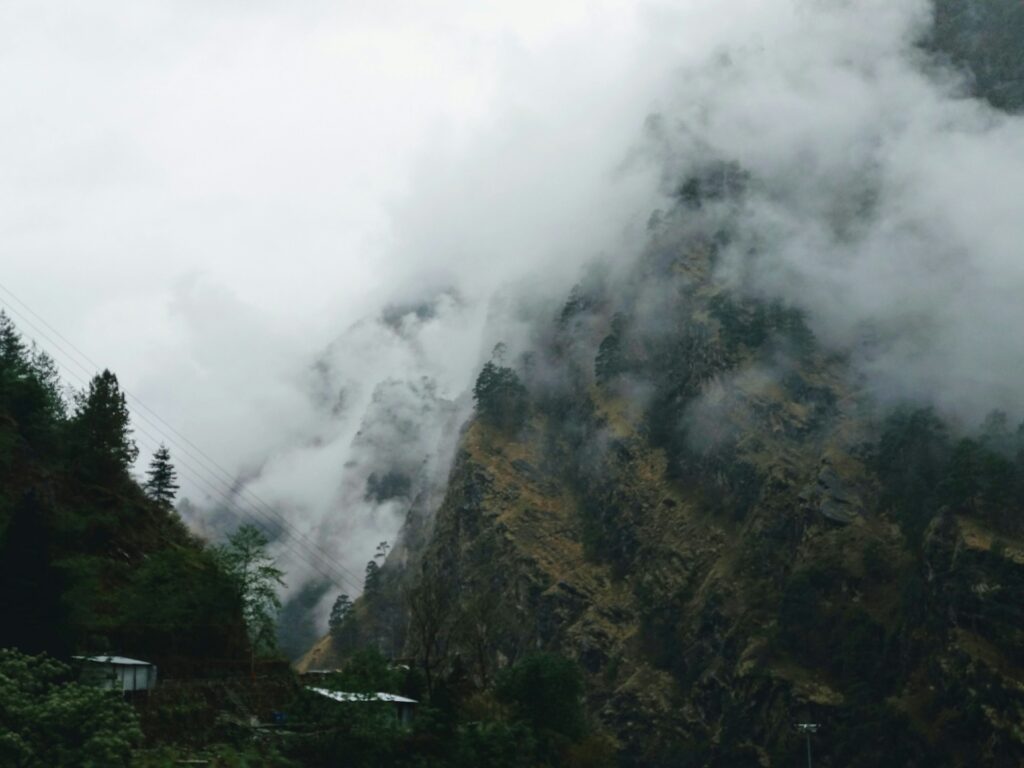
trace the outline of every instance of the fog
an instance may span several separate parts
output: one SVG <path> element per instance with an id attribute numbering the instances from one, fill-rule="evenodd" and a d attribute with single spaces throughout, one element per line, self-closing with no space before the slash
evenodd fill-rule
<path id="1" fill-rule="evenodd" d="M 291 590 L 325 576 L 335 591 L 359 592 L 362 567 L 380 540 L 394 540 L 408 504 L 442 485 L 470 404 L 473 376 L 499 340 L 519 352 L 531 336 L 524 308 L 558 303 L 593 259 L 621 267 L 642 250 L 650 212 L 671 206 L 680 181 L 714 161 L 736 162 L 749 180 L 738 197 L 693 215 L 695 228 L 727 225 L 731 234 L 719 277 L 738 290 L 800 306 L 821 342 L 848 353 L 868 392 L 883 401 L 920 400 L 970 422 L 996 406 L 1024 417 L 1021 389 L 1024 268 L 1024 123 L 968 96 L 966 78 L 928 58 L 918 45 L 931 20 L 925 0 L 681 0 L 675 3 L 579 2 L 480 5 L 451 0 L 425 9 L 413 3 L 331 4 L 102 2 L 58 11 L 15 0 L 0 7 L 0 165 L 0 240 L 4 285 L 174 427 L 135 419 L 144 455 L 166 438 L 178 460 L 189 521 L 213 537 L 254 515 L 277 535 Z"/>
<path id="2" fill-rule="evenodd" d="M 924 2 L 883 3 L 866 0 L 856 3 L 736 3 L 736 23 L 719 49 L 709 49 L 705 61 L 680 72 L 678 97 L 657 130 L 674 180 L 684 177 L 710 158 L 737 162 L 750 178 L 745 192 L 726 214 L 733 238 L 721 274 L 732 285 L 756 295 L 783 299 L 807 311 L 812 329 L 826 345 L 851 353 L 872 394 L 886 402 L 913 400 L 933 403 L 947 414 L 975 424 L 993 407 L 1024 417 L 1020 382 L 1024 367 L 1024 350 L 1011 330 L 1024 321 L 1022 243 L 1024 239 L 1024 122 L 968 97 L 963 75 L 930 62 L 916 44 L 926 34 L 931 8 Z"/>

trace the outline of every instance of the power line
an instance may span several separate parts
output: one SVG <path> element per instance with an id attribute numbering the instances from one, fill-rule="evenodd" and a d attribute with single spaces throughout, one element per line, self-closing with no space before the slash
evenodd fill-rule
<path id="1" fill-rule="evenodd" d="M 177 440 L 169 436 L 155 423 L 144 415 L 136 412 L 136 416 L 151 426 L 167 441 L 201 465 L 208 475 L 228 488 L 228 492 L 222 491 L 202 475 L 202 470 L 196 468 L 179 458 L 179 462 L 191 477 L 224 498 L 229 510 L 239 516 L 259 517 L 264 523 L 268 522 L 287 537 L 284 542 L 291 554 L 310 566 L 329 581 L 340 587 L 347 581 L 358 591 L 358 578 L 348 569 L 333 560 L 292 526 L 285 518 L 268 504 L 251 493 L 269 513 L 245 510 L 230 494 L 234 491 L 233 487 L 219 478 Z M 65 358 L 73 363 L 91 377 L 99 367 L 8 289 L 0 284 L 0 289 L 9 295 L 57 336 L 77 351 L 80 356 L 95 367 L 92 371 L 51 338 L 7 301 L 0 297 L 0 303 L 33 329 Z M 65 372 L 84 385 L 88 382 L 57 359 L 57 363 Z M 157 418 L 157 414 L 146 406 L 137 397 L 126 392 L 129 396 Z M 158 443 L 158 439 L 136 423 L 136 429 Z M 288 542 L 289 538 L 309 554 L 301 555 Z M 221 473 L 227 475 L 227 471 L 218 465 Z M 32 338 L 33 342 L 42 347 L 38 339 Z M 324 566 L 335 574 L 325 573 Z M 342 572 L 349 574 L 347 579 Z M 160 422 L 166 423 L 161 417 Z M 309 558 L 315 558 L 317 563 Z"/>
<path id="2" fill-rule="evenodd" d="M 201 461 L 182 446 L 182 442 L 196 451 L 208 464 L 213 466 L 226 480 L 225 482 L 233 493 L 236 478 L 222 466 L 137 397 L 126 389 L 125 394 L 142 409 L 151 415 L 181 441 L 177 441 L 170 437 L 148 418 L 136 412 L 137 416 L 151 425 L 174 445 L 197 461 Z M 0 290 L 9 296 L 57 337 L 73 350 L 92 367 L 86 366 L 62 349 L 63 353 L 90 376 L 101 370 L 100 366 L 4 285 L 0 282 Z M 249 488 L 242 486 L 238 491 L 240 495 L 245 494 L 279 520 L 279 524 L 286 528 L 290 527 L 289 522 L 268 503 L 258 496 Z M 336 563 L 338 567 L 358 582 L 360 577 L 340 563 Z M 300 533 L 292 531 L 292 535 L 298 537 L 315 550 L 319 549 Z M 0 298 L 0 302 L 31 324 L 26 318 L 11 307 L 10 303 Z M 50 339 L 51 344 L 57 345 Z"/>
<path id="3" fill-rule="evenodd" d="M 289 541 L 290 535 L 287 531 L 281 531 L 278 523 L 263 516 L 257 518 L 255 514 L 243 508 L 223 491 L 215 487 L 190 464 L 178 458 L 178 467 L 194 480 L 201 483 L 224 498 L 224 508 L 240 520 L 248 518 L 258 519 L 260 529 L 270 534 L 274 527 L 278 528 L 277 533 L 284 533 L 289 537 L 279 541 L 280 545 L 299 562 L 304 562 L 311 567 L 322 577 L 339 587 L 344 588 L 345 578 L 338 573 L 326 572 L 323 565 L 309 560 L 307 556 L 297 551 Z M 151 452 L 161 443 L 156 437 L 136 424 L 135 430 L 149 438 Z M 69 375 L 84 385 L 88 384 L 82 377 L 55 358 L 56 364 Z M 212 522 L 224 533 L 228 532 L 225 524 L 215 517 Z M 42 347 L 35 338 L 29 337 L 36 345 Z"/>

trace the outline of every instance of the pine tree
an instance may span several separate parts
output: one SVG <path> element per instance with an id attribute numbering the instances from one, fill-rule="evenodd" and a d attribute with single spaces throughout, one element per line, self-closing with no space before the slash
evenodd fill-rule
<path id="1" fill-rule="evenodd" d="M 76 411 L 73 418 L 73 447 L 77 454 L 74 458 L 89 479 L 96 481 L 106 481 L 125 476 L 138 455 L 138 449 L 131 438 L 130 415 L 116 376 L 107 369 L 92 379 L 86 392 L 76 395 Z"/>
<path id="2" fill-rule="evenodd" d="M 595 376 L 599 383 L 606 384 L 625 371 L 625 362 L 622 347 L 622 338 L 624 327 L 624 322 L 621 315 L 616 315 L 612 322 L 610 332 L 601 343 L 595 361 Z"/>
<path id="3" fill-rule="evenodd" d="M 329 626 L 331 635 L 337 639 L 340 637 L 343 626 L 353 610 L 353 602 L 347 594 L 341 594 L 337 598 L 332 607 L 329 620 Z"/>
<path id="4" fill-rule="evenodd" d="M 25 345 L 13 322 L 5 312 L 0 309 L 0 376 L 12 369 L 24 369 L 27 357 Z"/>
<path id="5" fill-rule="evenodd" d="M 147 471 L 148 478 L 143 487 L 150 499 L 162 506 L 171 507 L 179 487 L 177 483 L 177 474 L 170 460 L 170 450 L 162 443 L 155 453 Z"/>
<path id="6" fill-rule="evenodd" d="M 27 359 L 26 348 L 14 324 L 4 312 L 0 310 L 0 409 L 9 409 L 14 391 L 27 372 Z"/>
<path id="7" fill-rule="evenodd" d="M 516 429 L 524 423 L 527 413 L 527 392 L 514 369 L 486 362 L 474 386 L 474 397 L 479 415 L 485 421 L 504 430 L 509 431 Z"/>
<path id="8" fill-rule="evenodd" d="M 378 544 L 374 558 L 367 562 L 365 571 L 364 588 L 364 593 L 373 593 L 379 586 L 381 566 L 386 558 L 387 553 L 390 547 L 387 541 L 383 541 Z M 375 561 L 381 560 L 380 565 Z"/>

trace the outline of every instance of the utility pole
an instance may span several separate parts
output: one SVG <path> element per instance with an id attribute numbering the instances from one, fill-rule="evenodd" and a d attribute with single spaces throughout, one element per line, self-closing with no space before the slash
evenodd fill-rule
<path id="1" fill-rule="evenodd" d="M 812 760 L 810 736 L 812 733 L 816 733 L 820 726 L 818 723 L 799 723 L 795 724 L 796 731 L 804 734 L 806 738 L 807 758 L 807 762 L 808 768 L 812 768 Z"/>

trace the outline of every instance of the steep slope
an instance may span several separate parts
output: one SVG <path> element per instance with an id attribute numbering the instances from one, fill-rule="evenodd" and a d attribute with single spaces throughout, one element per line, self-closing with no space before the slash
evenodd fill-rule
<path id="1" fill-rule="evenodd" d="M 242 670 L 248 646 L 237 587 L 205 544 L 189 532 L 166 498 L 155 500 L 129 474 L 136 451 L 130 437 L 127 409 L 115 376 L 106 370 L 75 398 L 74 411 L 68 414 L 55 364 L 44 354 L 24 344 L 12 322 L 0 312 L 0 616 L 0 645 L 66 657 L 74 653 L 112 653 L 144 658 L 159 663 L 163 675 L 232 663 Z"/>
<path id="2" fill-rule="evenodd" d="M 533 649 L 554 649 L 576 659 L 587 671 L 589 712 L 618 739 L 628 765 L 781 765 L 804 748 L 791 726 L 808 719 L 824 724 L 815 748 L 821 765 L 1016 765 L 1024 757 L 1021 616 L 1012 596 L 1024 583 L 1024 558 L 1016 500 L 1001 512 L 948 492 L 949 505 L 922 495 L 924 511 L 900 498 L 913 482 L 882 462 L 908 428 L 895 417 L 884 420 L 857 385 L 844 357 L 819 348 L 798 312 L 737 293 L 718 277 L 716 243 L 679 224 L 691 216 L 686 204 L 655 227 L 645 257 L 625 276 L 596 275 L 580 284 L 554 322 L 542 324 L 518 368 L 530 396 L 529 418 L 513 430 L 477 418 L 465 430 L 447 492 L 421 548 L 387 568 L 392 587 L 359 601 L 360 622 L 387 614 L 405 639 L 405 652 L 436 676 L 457 674 L 484 688 L 497 669 Z M 901 448 L 906 466 L 917 466 L 914 451 Z M 333 660 L 329 642 L 321 645 L 319 661 Z"/>
<path id="3" fill-rule="evenodd" d="M 1019 45 L 1024 31 L 1024 7 L 1014 0 L 935 0 L 935 28 L 931 43 L 936 49 L 946 53 L 954 64 L 967 68 L 970 74 L 974 92 L 990 101 L 993 105 L 1011 112 L 1018 112 L 1024 108 L 1024 53 Z"/>

